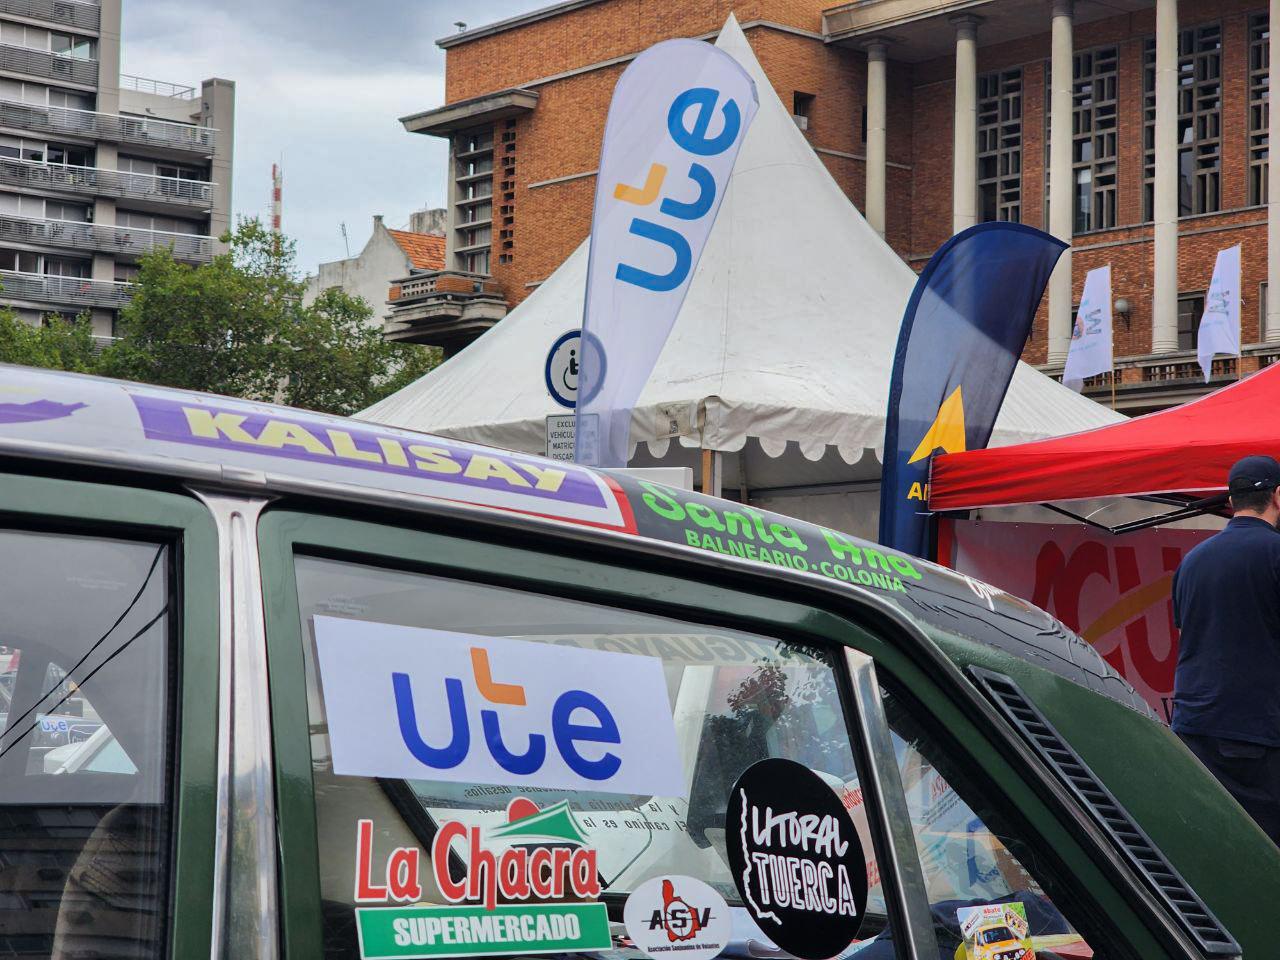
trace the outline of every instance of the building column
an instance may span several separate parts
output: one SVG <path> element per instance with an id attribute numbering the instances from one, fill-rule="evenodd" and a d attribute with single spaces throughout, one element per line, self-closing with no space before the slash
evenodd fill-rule
<path id="1" fill-rule="evenodd" d="M 1155 161 L 1153 247 L 1154 255 L 1152 353 L 1174 352 L 1178 348 L 1177 314 L 1178 281 L 1177 272 L 1179 185 L 1177 133 L 1178 113 L 1178 21 L 1177 0 L 1156 0 L 1156 64 L 1155 85 L 1156 101 L 1154 139 Z"/>
<path id="2" fill-rule="evenodd" d="M 978 223 L 977 162 L 977 50 L 976 31 L 980 19 L 970 16 L 953 17 L 956 33 L 954 128 L 953 143 L 953 232 L 957 233 Z"/>
<path id="3" fill-rule="evenodd" d="M 867 222 L 883 238 L 886 228 L 886 174 L 887 134 L 886 130 L 887 42 L 875 41 L 867 45 L 867 114 L 865 208 Z"/>
<path id="4" fill-rule="evenodd" d="M 1280 156 L 1268 161 L 1267 194 L 1268 198 L 1267 261 L 1267 308 L 1265 322 L 1265 340 L 1269 343 L 1280 342 Z M 1269 113 L 1268 144 L 1280 144 L 1280 109 L 1271 109 Z M 1280 31 L 1272 29 L 1269 42 L 1270 64 L 1280 64 Z M 1280 0 L 1270 0 L 1270 22 L 1280 28 Z"/>
<path id="5" fill-rule="evenodd" d="M 1074 192 L 1072 154 L 1073 138 L 1073 0 L 1052 0 L 1050 85 L 1049 231 L 1052 235 L 1069 244 L 1073 236 L 1073 202 Z M 1048 363 L 1065 363 L 1070 344 L 1072 325 L 1072 274 L 1071 249 L 1066 249 L 1059 259 L 1049 283 Z"/>

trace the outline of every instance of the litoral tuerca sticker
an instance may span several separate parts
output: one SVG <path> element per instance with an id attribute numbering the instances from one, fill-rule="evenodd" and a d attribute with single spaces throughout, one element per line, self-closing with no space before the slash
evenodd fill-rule
<path id="1" fill-rule="evenodd" d="M 706 883 L 691 877 L 667 875 L 648 879 L 633 889 L 625 904 L 623 919 L 628 936 L 639 950 L 658 960 L 677 956 L 685 960 L 710 960 L 724 950 L 731 936 L 731 923 L 729 909 L 723 897 Z"/>
<path id="2" fill-rule="evenodd" d="M 601 892 L 596 855 L 566 801 L 540 810 L 530 799 L 519 797 L 509 804 L 506 823 L 486 830 L 454 821 L 441 822 L 431 848 L 431 878 L 448 905 L 424 905 L 418 849 L 396 847 L 378 869 L 374 869 L 374 826 L 370 820 L 358 821 L 354 899 L 361 904 L 398 903 L 407 905 L 356 908 L 360 957 L 370 960 L 598 951 L 612 948 L 606 907 L 594 900 Z M 465 877 L 455 878 L 448 867 L 452 851 L 467 865 Z"/>
<path id="3" fill-rule="evenodd" d="M 856 938 L 864 914 L 867 897 L 867 874 L 862 846 L 854 826 L 837 793 L 813 771 L 788 759 L 772 758 L 756 762 L 743 773 L 731 790 L 725 820 L 725 838 L 730 866 L 745 908 L 765 935 L 784 950 L 804 960 L 827 960 L 844 951 Z"/>

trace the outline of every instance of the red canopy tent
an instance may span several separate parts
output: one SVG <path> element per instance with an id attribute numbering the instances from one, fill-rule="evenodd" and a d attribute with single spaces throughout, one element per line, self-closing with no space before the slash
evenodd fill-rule
<path id="1" fill-rule="evenodd" d="M 933 460 L 929 499 L 931 510 L 943 511 L 1105 497 L 1197 493 L 1204 495 L 1225 491 L 1228 468 L 1242 456 L 1261 453 L 1280 457 L 1280 364 L 1181 406 L 1086 432 L 1022 444 L 941 455 Z"/>

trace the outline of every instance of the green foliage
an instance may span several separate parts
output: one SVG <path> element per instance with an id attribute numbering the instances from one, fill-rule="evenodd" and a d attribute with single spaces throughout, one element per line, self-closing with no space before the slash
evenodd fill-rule
<path id="1" fill-rule="evenodd" d="M 116 330 L 121 339 L 95 358 L 87 321 L 33 328 L 12 317 L 0 318 L 0 361 L 90 372 L 137 381 L 293 405 L 343 415 L 355 413 L 431 370 L 441 359 L 434 348 L 388 343 L 372 323 L 372 308 L 340 290 L 328 290 L 312 304 L 303 306 L 305 285 L 296 272 L 294 243 L 274 235 L 252 218 L 221 239 L 229 248 L 206 265 L 193 266 L 176 261 L 166 248 L 142 256 L 132 301 L 122 310 Z"/>
<path id="2" fill-rule="evenodd" d="M 0 362 L 51 368 L 76 372 L 93 372 L 97 363 L 89 320 L 85 315 L 69 321 L 52 314 L 39 326 L 33 326 L 21 320 L 11 309 L 0 309 Z"/>

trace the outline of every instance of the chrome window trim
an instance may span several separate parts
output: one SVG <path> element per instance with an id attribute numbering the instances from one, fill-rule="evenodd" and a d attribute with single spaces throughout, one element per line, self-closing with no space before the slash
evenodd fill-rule
<path id="1" fill-rule="evenodd" d="M 216 812 L 214 846 L 212 960 L 237 960 L 242 957 L 270 960 L 278 958 L 278 851 L 264 615 L 257 536 L 258 519 L 269 498 L 246 498 L 196 488 L 192 491 L 209 509 L 217 528 L 219 584 L 219 638 Z"/>
<path id="2" fill-rule="evenodd" d="M 933 958 L 940 955 L 932 920 L 932 914 L 910 815 L 872 658 L 856 649 L 845 648 L 845 661 L 849 672 L 858 728 L 857 733 L 868 770 L 872 790 L 862 792 L 869 808 L 874 804 L 875 812 L 884 826 L 889 845 L 887 852 L 891 865 L 892 893 L 904 912 L 902 930 L 908 955 L 914 958 Z"/>

